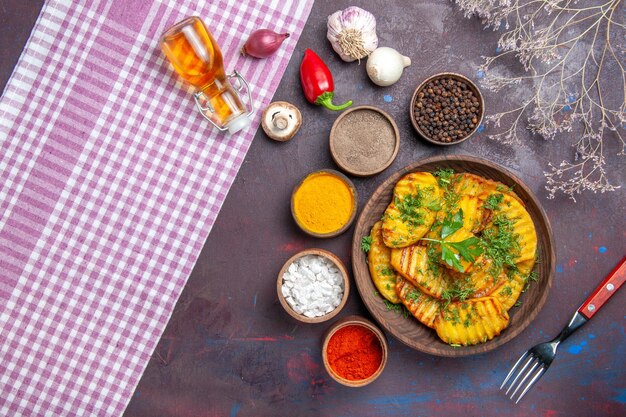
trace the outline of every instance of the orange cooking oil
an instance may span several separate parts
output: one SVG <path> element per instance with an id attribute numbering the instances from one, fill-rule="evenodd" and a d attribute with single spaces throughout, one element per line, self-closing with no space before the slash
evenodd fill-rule
<path id="1" fill-rule="evenodd" d="M 205 114 L 219 126 L 226 127 L 234 125 L 233 121 L 246 113 L 246 109 L 241 99 L 228 80 L 224 70 L 222 54 L 218 45 L 200 18 L 194 16 L 181 21 L 166 31 L 161 39 L 161 46 L 164 53 L 178 74 L 202 93 L 201 97 L 210 109 Z M 238 128 L 241 123 L 236 123 Z"/>

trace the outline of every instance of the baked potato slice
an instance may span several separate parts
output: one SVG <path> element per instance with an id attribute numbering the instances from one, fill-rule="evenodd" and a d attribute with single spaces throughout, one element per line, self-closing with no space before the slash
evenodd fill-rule
<path id="1" fill-rule="evenodd" d="M 401 303 L 396 292 L 396 282 L 397 274 L 391 265 L 391 250 L 384 245 L 382 237 L 382 222 L 378 221 L 372 228 L 370 235 L 372 241 L 368 255 L 368 264 L 371 277 L 376 288 L 381 295 L 390 302 L 396 304 Z"/>
<path id="2" fill-rule="evenodd" d="M 462 274 L 455 270 L 450 270 L 450 275 L 452 279 L 452 284 L 471 291 L 471 298 L 481 298 L 492 294 L 495 288 L 508 279 L 507 275 L 503 269 L 497 270 L 493 266 L 493 260 L 486 255 L 480 255 L 472 265 L 467 274 Z"/>
<path id="3" fill-rule="evenodd" d="M 485 342 L 500 334 L 508 325 L 509 317 L 507 312 L 495 297 L 485 297 L 463 301 L 453 302 L 444 307 L 434 323 L 434 327 L 440 339 L 449 344 L 467 346 Z"/>
<path id="4" fill-rule="evenodd" d="M 454 192 L 462 196 L 464 195 L 471 196 L 477 196 L 486 192 L 492 192 L 496 190 L 498 184 L 496 181 L 490 180 L 474 174 L 468 173 L 461 173 L 455 175 L 453 182 L 453 188 Z"/>
<path id="5" fill-rule="evenodd" d="M 401 248 L 414 244 L 428 232 L 435 220 L 436 213 L 441 209 L 442 192 L 435 177 L 431 173 L 421 172 L 408 174 L 398 181 L 394 188 L 392 200 L 383 214 L 383 240 L 386 246 L 392 248 Z"/>
<path id="6" fill-rule="evenodd" d="M 495 212 L 495 216 L 491 224 L 498 227 L 498 222 L 503 223 L 502 216 L 510 225 L 512 233 L 517 236 L 519 248 L 515 258 L 515 263 L 520 263 L 526 261 L 535 259 L 537 247 L 537 237 L 534 224 L 529 214 L 521 203 L 517 199 L 505 194 L 502 201 Z"/>
<path id="7" fill-rule="evenodd" d="M 502 193 L 516 199 L 521 203 L 521 201 L 511 188 L 497 181 L 484 178 L 474 174 L 466 173 L 456 174 L 454 178 L 454 191 L 460 195 L 477 196 L 484 200 L 484 198 L 493 193 Z"/>
<path id="8" fill-rule="evenodd" d="M 524 291 L 534 264 L 534 259 L 517 264 L 518 270 L 511 273 L 496 287 L 492 293 L 492 296 L 500 302 L 505 310 L 510 310 L 516 303 L 520 296 Z"/>
<path id="9" fill-rule="evenodd" d="M 441 301 L 430 296 L 422 292 L 408 281 L 402 277 L 398 277 L 396 284 L 396 291 L 399 298 L 408 311 L 419 321 L 430 328 L 434 328 L 434 323 L 440 311 Z"/>
<path id="10" fill-rule="evenodd" d="M 437 298 L 441 298 L 442 293 L 448 288 L 445 269 L 437 266 L 433 268 L 429 263 L 427 246 L 419 245 L 412 245 L 402 249 L 391 249 L 391 264 L 398 273 L 425 294 Z"/>

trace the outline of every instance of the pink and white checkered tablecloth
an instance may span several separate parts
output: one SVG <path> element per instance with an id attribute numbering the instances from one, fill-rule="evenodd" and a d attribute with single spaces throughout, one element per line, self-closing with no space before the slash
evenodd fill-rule
<path id="1" fill-rule="evenodd" d="M 250 81 L 257 108 L 270 102 L 294 49 L 312 6 L 312 1 L 91 0 L 87 1 L 51 0 L 46 3 L 26 47 L 0 101 L 0 415 L 120 415 L 125 408 L 169 318 L 253 138 L 261 115 L 257 114 L 251 128 L 232 137 L 218 133 L 194 110 L 190 87 L 183 84 L 163 58 L 157 38 L 168 26 L 190 15 L 201 16 L 221 46 L 227 71 L 237 69 Z M 266 60 L 243 58 L 237 52 L 250 31 L 265 27 L 292 33 L 276 55 Z"/>

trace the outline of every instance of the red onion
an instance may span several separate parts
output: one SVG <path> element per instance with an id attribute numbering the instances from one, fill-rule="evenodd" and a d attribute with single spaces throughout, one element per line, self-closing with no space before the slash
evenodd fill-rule
<path id="1" fill-rule="evenodd" d="M 241 54 L 259 58 L 267 58 L 277 51 L 281 45 L 290 35 L 289 33 L 279 34 L 267 29 L 260 29 L 252 33 L 244 45 L 241 49 Z"/>

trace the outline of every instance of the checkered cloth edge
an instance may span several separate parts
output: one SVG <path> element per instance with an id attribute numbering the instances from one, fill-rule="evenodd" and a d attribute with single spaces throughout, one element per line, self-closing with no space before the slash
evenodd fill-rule
<path id="1" fill-rule="evenodd" d="M 182 83 L 162 56 L 157 39 L 166 28 L 190 15 L 201 16 L 221 46 L 227 71 L 237 69 L 251 84 L 256 108 L 268 105 L 292 54 L 312 6 L 312 1 L 191 1 L 97 0 L 87 2 L 47 1 L 0 102 L 0 415 L 120 415 L 124 410 L 170 316 L 254 136 L 261 115 L 258 111 L 250 128 L 233 136 L 218 133 L 194 110 L 190 87 Z M 292 34 L 275 55 L 263 61 L 239 56 L 242 39 L 257 28 L 272 28 Z"/>

